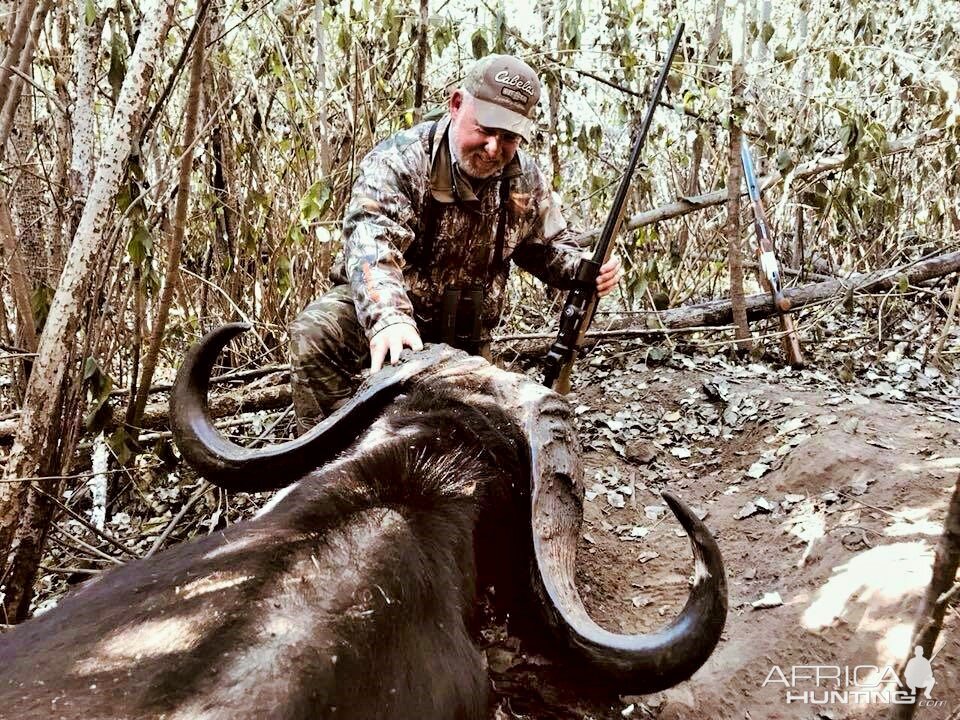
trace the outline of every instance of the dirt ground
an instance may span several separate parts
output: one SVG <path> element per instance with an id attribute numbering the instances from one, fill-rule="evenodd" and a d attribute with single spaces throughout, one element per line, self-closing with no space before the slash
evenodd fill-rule
<path id="1" fill-rule="evenodd" d="M 673 516 L 666 516 L 658 491 L 669 488 L 704 515 L 722 550 L 727 570 L 730 609 L 723 638 L 708 663 L 688 682 L 658 695 L 587 700 L 574 688 L 537 687 L 542 704 L 502 697 L 496 717 L 745 719 L 798 720 L 887 717 L 888 704 L 822 697 L 824 691 L 837 689 L 834 681 L 808 679 L 816 665 L 855 672 L 861 688 L 873 683 L 865 666 L 894 667 L 906 657 L 917 608 L 929 581 L 933 555 L 960 465 L 960 426 L 934 405 L 897 399 L 897 394 L 839 384 L 816 373 L 753 367 L 746 370 L 633 366 L 573 398 L 587 442 L 585 485 L 588 491 L 579 559 L 579 587 L 594 618 L 613 631 L 638 632 L 666 624 L 685 602 L 692 565 L 689 545 Z M 930 702 L 916 710 L 916 719 L 956 718 L 960 712 L 960 618 L 955 610 L 947 618 L 932 665 L 935 682 Z M 523 661 L 500 676 L 522 671 Z M 767 596 L 772 607 L 753 606 Z"/>
<path id="2" fill-rule="evenodd" d="M 689 543 L 658 494 L 668 488 L 699 512 L 718 540 L 726 564 L 730 609 L 723 638 L 710 659 L 689 681 L 659 694 L 631 697 L 567 676 L 558 682 L 556 667 L 495 627 L 485 629 L 487 659 L 494 686 L 496 720 L 614 720 L 625 717 L 646 720 L 861 720 L 887 717 L 886 703 L 823 702 L 823 692 L 850 687 L 810 678 L 816 665 L 824 677 L 837 668 L 855 673 L 861 687 L 871 683 L 870 667 L 896 666 L 906 657 L 919 602 L 928 585 L 933 555 L 960 465 L 960 388 L 897 349 L 875 359 L 870 369 L 842 379 L 815 367 L 798 371 L 771 363 L 727 362 L 723 357 L 679 353 L 651 364 L 627 352 L 588 355 L 578 377 L 590 379 L 571 397 L 584 449 L 585 518 L 578 556 L 578 586 L 592 615 L 609 630 L 643 632 L 668 624 L 685 601 L 693 568 Z M 917 709 L 917 720 L 960 719 L 960 615 L 949 611 L 933 663 L 932 702 Z M 146 519 L 112 516 L 112 528 L 150 545 L 195 488 L 167 472 L 145 477 L 141 495 L 151 503 Z M 203 532 L 256 510 L 248 495 L 213 504 L 180 532 Z M 42 582 L 41 602 L 53 601 L 67 588 L 62 575 L 47 575 Z M 74 561 L 52 556 L 49 565 L 74 565 Z"/>

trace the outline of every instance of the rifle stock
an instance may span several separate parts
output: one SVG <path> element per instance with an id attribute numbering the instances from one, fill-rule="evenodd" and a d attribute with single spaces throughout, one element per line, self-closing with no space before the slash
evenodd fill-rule
<path id="1" fill-rule="evenodd" d="M 597 301 L 596 280 L 600 267 L 609 259 L 613 249 L 613 241 L 621 226 L 625 209 L 627 194 L 668 73 L 683 33 L 685 23 L 681 22 L 677 28 L 657 80 L 639 132 L 633 146 L 629 163 L 623 175 L 604 227 L 591 258 L 582 260 L 576 276 L 574 287 L 569 292 L 561 314 L 557 338 L 547 353 L 543 384 L 563 394 L 569 391 L 571 370 L 576 358 L 577 348 L 582 342 L 592 320 Z"/>

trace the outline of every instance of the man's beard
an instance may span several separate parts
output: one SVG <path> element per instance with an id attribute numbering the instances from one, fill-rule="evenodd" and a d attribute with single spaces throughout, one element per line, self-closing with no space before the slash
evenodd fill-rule
<path id="1" fill-rule="evenodd" d="M 457 135 L 457 128 L 451 123 L 448 140 L 452 159 L 458 166 L 461 172 L 475 179 L 487 179 L 499 173 L 505 166 L 507 162 L 493 162 L 489 163 L 484 161 L 485 153 L 481 151 L 472 152 L 467 158 L 461 155 L 458 148 Z"/>

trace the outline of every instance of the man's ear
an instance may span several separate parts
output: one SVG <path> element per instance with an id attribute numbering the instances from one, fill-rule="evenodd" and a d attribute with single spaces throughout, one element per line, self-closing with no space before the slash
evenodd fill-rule
<path id="1" fill-rule="evenodd" d="M 459 89 L 454 89 L 450 95 L 448 103 L 448 108 L 451 116 L 456 116 L 463 104 L 464 97 L 463 96 L 463 91 Z"/>

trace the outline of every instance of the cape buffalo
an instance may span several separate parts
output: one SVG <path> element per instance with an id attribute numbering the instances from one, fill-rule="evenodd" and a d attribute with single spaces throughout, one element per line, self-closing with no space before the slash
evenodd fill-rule
<path id="1" fill-rule="evenodd" d="M 231 490 L 259 491 L 286 488 L 259 517 L 104 574 L 64 599 L 59 606 L 0 637 L 0 718 L 158 718 L 178 720 L 314 718 L 420 720 L 484 720 L 489 710 L 485 663 L 470 634 L 478 586 L 492 585 L 503 608 L 550 637 L 558 659 L 613 682 L 622 694 L 652 692 L 685 680 L 708 658 L 720 637 L 726 614 L 726 589 L 720 550 L 702 523 L 675 496 L 663 495 L 690 537 L 695 560 L 694 580 L 686 606 L 668 627 L 648 635 L 617 635 L 596 625 L 587 614 L 573 580 L 581 513 L 579 448 L 567 402 L 535 382 L 444 346 L 434 346 L 373 377 L 349 404 L 296 440 L 253 451 L 233 444 L 216 431 L 206 409 L 209 376 L 219 351 L 246 326 L 233 324 L 210 333 L 187 354 L 171 396 L 171 418 L 181 455 L 207 479 Z"/>

